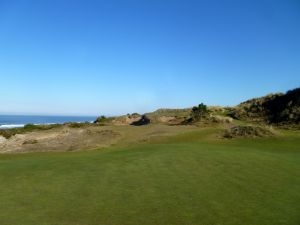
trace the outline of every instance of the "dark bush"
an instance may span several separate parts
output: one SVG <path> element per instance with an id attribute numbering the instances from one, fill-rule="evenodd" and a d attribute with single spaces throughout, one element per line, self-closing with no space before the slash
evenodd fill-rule
<path id="1" fill-rule="evenodd" d="M 141 119 L 135 122 L 131 123 L 131 125 L 136 126 L 140 126 L 149 124 L 151 121 L 146 115 L 142 115 Z"/>
<path id="2" fill-rule="evenodd" d="M 206 117 L 208 115 L 209 111 L 206 105 L 202 103 L 197 106 L 192 108 L 191 117 L 194 121 L 199 121 Z"/>
<path id="3" fill-rule="evenodd" d="M 103 115 L 99 117 L 93 122 L 96 123 L 103 123 L 107 121 L 107 118 Z"/>

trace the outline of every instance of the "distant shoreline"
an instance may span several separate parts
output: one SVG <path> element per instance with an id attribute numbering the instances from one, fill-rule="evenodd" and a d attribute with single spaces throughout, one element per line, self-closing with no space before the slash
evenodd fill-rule
<path id="1" fill-rule="evenodd" d="M 61 124 L 67 123 L 70 122 L 91 122 L 95 121 L 96 117 L 88 116 L 39 116 L 19 115 L 0 115 L 0 129 L 4 129 L 21 128 L 25 126 L 27 124 L 42 125 Z"/>

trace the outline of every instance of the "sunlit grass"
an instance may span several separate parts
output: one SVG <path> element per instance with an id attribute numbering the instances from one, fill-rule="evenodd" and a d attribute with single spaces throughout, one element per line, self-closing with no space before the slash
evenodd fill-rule
<path id="1" fill-rule="evenodd" d="M 186 224 L 211 225 L 215 224 L 226 225 L 298 225 L 300 220 L 300 139 L 298 133 L 289 132 L 275 138 L 257 139 L 221 140 L 215 141 L 212 137 L 217 130 L 205 129 L 155 141 L 131 147 L 116 147 L 100 151 L 57 153 L 35 153 L 11 155 L 0 155 L 0 225 L 109 225 Z"/>

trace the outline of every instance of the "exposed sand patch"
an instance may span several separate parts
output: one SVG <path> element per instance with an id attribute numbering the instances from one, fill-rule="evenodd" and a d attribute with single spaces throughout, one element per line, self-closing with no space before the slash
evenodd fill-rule
<path id="1" fill-rule="evenodd" d="M 167 123 L 175 119 L 177 117 L 171 116 L 162 116 L 158 118 L 159 121 L 165 123 Z"/>
<path id="2" fill-rule="evenodd" d="M 166 136 L 175 135 L 184 132 L 197 129 L 195 126 L 169 126 L 160 124 L 150 125 L 144 126 L 133 126 L 129 125 L 117 126 L 98 126 L 92 125 L 86 127 L 74 128 L 67 126 L 60 127 L 49 130 L 41 130 L 29 132 L 21 134 L 17 134 L 8 139 L 2 137 L 0 143 L 0 153 L 17 152 L 30 152 L 53 151 L 63 151 L 86 150 L 98 148 L 105 148 L 114 145 L 124 146 L 147 141 Z"/>
<path id="3" fill-rule="evenodd" d="M 64 127 L 64 128 L 50 130 L 48 131 L 36 131 L 23 134 L 18 134 L 6 140 L 2 139 L 0 147 L 0 152 L 18 152 L 41 151 L 59 151 L 78 150 L 83 148 L 88 149 L 98 147 L 105 147 L 109 146 L 120 138 L 120 134 L 114 131 L 105 129 L 104 127 L 92 127 L 84 129 L 78 128 L 68 128 Z"/>
<path id="4" fill-rule="evenodd" d="M 112 124 L 117 125 L 129 125 L 140 120 L 141 118 L 141 116 L 123 116 L 119 117 L 113 120 L 112 123 Z"/>

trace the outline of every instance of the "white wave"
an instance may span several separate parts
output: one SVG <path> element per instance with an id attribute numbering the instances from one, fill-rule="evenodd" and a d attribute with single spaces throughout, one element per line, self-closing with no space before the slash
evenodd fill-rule
<path id="1" fill-rule="evenodd" d="M 59 124 L 57 123 L 36 123 L 33 125 L 38 125 L 36 126 L 43 125 L 50 125 Z"/>
<path id="2" fill-rule="evenodd" d="M 0 125 L 0 129 L 8 129 L 17 128 L 21 128 L 25 126 L 27 124 L 2 124 L 4 125 Z M 62 123 L 34 123 L 34 125 L 49 125 L 60 124 L 64 124 Z M 89 123 L 94 123 L 94 121 L 89 121 Z M 83 122 L 73 122 L 76 123 L 85 123 Z"/>
<path id="3" fill-rule="evenodd" d="M 18 128 L 23 127 L 26 125 L 24 124 L 6 124 L 4 125 L 0 125 L 0 129 L 5 129 Z"/>

